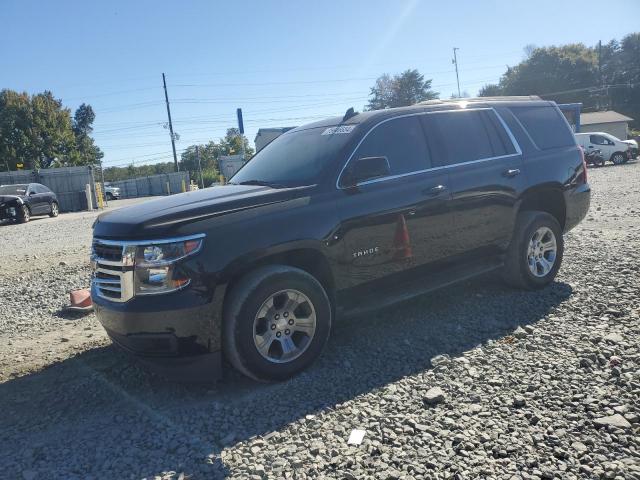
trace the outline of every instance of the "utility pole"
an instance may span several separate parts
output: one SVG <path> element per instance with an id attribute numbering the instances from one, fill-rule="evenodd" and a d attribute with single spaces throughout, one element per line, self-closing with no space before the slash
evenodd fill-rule
<path id="1" fill-rule="evenodd" d="M 461 98 L 461 94 L 460 87 L 459 78 L 458 67 L 456 51 L 460 49 L 456 47 L 453 47 L 453 51 L 454 57 L 452 62 L 455 66 L 458 94 L 458 98 Z"/>
<path id="2" fill-rule="evenodd" d="M 166 82 L 165 75 L 166 74 L 162 73 L 163 82 L 165 98 L 167 110 L 169 127 L 171 139 L 175 169 L 176 173 L 179 169 L 175 145 L 175 138 L 173 130 L 172 123 L 170 108 L 169 103 Z"/>
<path id="3" fill-rule="evenodd" d="M 199 173 L 200 177 L 201 188 L 205 189 L 204 188 L 204 185 L 202 172 L 201 163 L 199 146 L 197 144 L 196 147 L 196 156 L 198 164 Z"/>

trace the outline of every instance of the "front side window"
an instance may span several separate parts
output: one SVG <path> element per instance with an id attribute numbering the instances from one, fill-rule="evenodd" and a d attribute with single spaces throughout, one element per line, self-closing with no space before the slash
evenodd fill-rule
<path id="1" fill-rule="evenodd" d="M 409 116 L 392 119 L 384 122 L 373 128 L 368 134 L 357 149 L 352 158 L 356 159 L 370 157 L 386 157 L 389 163 L 391 175 L 405 174 L 426 169 L 431 166 L 429 152 L 422 127 L 417 116 Z"/>
<path id="2" fill-rule="evenodd" d="M 590 143 L 597 145 L 614 145 L 614 143 L 605 137 L 601 135 L 590 135 Z"/>
<path id="3" fill-rule="evenodd" d="M 276 187 L 292 187 L 316 184 L 324 169 L 352 137 L 353 127 L 338 129 L 325 126 L 300 130 L 293 130 L 285 133 L 268 144 L 232 177 L 229 183 L 234 184 L 245 184 L 268 185 Z"/>

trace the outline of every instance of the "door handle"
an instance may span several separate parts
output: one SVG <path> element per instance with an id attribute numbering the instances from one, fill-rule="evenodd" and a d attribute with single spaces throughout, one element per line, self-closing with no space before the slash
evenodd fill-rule
<path id="1" fill-rule="evenodd" d="M 510 178 L 512 178 L 520 174 L 522 170 L 518 169 L 509 169 L 503 172 L 503 176 Z"/>
<path id="2" fill-rule="evenodd" d="M 427 189 L 423 191 L 424 194 L 434 196 L 439 194 L 447 190 L 447 187 L 444 185 L 438 185 Z"/>

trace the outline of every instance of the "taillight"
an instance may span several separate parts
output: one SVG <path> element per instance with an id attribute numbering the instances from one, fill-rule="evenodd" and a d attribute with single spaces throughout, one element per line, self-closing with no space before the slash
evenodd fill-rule
<path id="1" fill-rule="evenodd" d="M 579 147 L 582 163 L 582 173 L 580 176 L 582 179 L 583 183 L 587 183 L 587 164 L 585 158 L 585 153 L 583 148 Z"/>

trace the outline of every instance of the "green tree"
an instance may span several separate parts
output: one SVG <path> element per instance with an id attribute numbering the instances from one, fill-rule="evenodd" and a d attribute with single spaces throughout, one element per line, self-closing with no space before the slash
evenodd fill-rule
<path id="1" fill-rule="evenodd" d="M 513 95 L 536 95 L 561 103 L 581 102 L 585 111 L 612 109 L 634 118 L 633 126 L 640 126 L 640 33 L 633 33 L 624 37 L 620 42 L 613 40 L 599 48 L 575 44 L 538 48 L 529 47 L 526 58 L 516 66 L 509 67 L 498 83 L 484 86 L 479 92 L 480 96 Z"/>
<path id="2" fill-rule="evenodd" d="M 367 110 L 375 110 L 413 105 L 420 102 L 438 98 L 439 93 L 432 90 L 432 79 L 425 80 L 423 75 L 416 69 L 409 69 L 399 74 L 392 76 L 388 74 L 384 74 L 377 79 L 374 85 L 371 89 L 369 102 L 365 108 Z"/>
<path id="3" fill-rule="evenodd" d="M 20 93 L 7 89 L 0 91 L 0 154 L 10 169 L 16 169 L 20 163 L 25 168 L 46 168 L 58 166 L 95 164 L 103 154 L 90 137 L 91 125 L 95 116 L 90 106 L 84 104 L 79 110 L 77 119 L 72 119 L 69 109 L 63 107 L 62 102 L 54 97 L 50 90 L 30 96 L 26 93 Z"/>
<path id="4" fill-rule="evenodd" d="M 73 122 L 73 130 L 76 142 L 76 153 L 73 157 L 73 163 L 77 165 L 97 165 L 104 155 L 100 148 L 95 144 L 93 139 L 90 135 L 93 130 L 93 123 L 95 119 L 95 114 L 91 106 L 84 103 L 79 106 L 74 115 Z"/>
<path id="5" fill-rule="evenodd" d="M 29 95 L 26 93 L 20 93 L 10 90 L 4 90 L 0 91 L 0 160 L 12 170 L 17 169 L 17 164 L 23 164 L 32 157 L 33 153 L 31 146 L 30 132 L 31 118 L 31 104 Z"/>
<path id="6" fill-rule="evenodd" d="M 228 128 L 225 137 L 220 140 L 220 146 L 223 152 L 222 155 L 228 155 L 241 154 L 243 145 L 244 147 L 245 158 L 248 160 L 253 156 L 254 152 L 253 148 L 249 144 L 249 142 L 246 136 L 240 134 L 238 128 Z"/>

